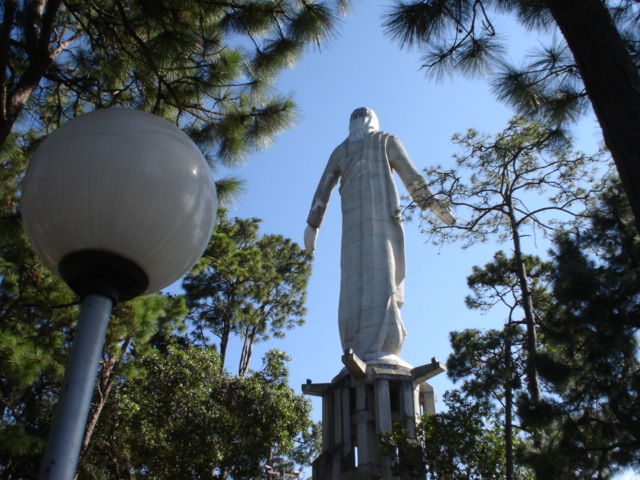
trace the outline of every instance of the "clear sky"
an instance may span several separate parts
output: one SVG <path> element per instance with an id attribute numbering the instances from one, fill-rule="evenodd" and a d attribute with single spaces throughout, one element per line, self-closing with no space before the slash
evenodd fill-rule
<path id="1" fill-rule="evenodd" d="M 382 34 L 381 17 L 387 7 L 369 2 L 356 2 L 354 13 L 339 28 L 339 37 L 323 45 L 320 52 L 309 51 L 296 66 L 282 75 L 277 87 L 279 91 L 294 93 L 300 116 L 297 126 L 280 135 L 269 150 L 251 156 L 244 168 L 230 172 L 246 180 L 247 192 L 228 216 L 257 217 L 263 220 L 262 233 L 282 234 L 301 244 L 312 197 L 330 153 L 347 136 L 349 116 L 356 107 L 367 106 L 376 110 L 382 129 L 399 137 L 418 169 L 439 165 L 453 167 L 452 154 L 459 150 L 451 141 L 452 134 L 471 128 L 495 134 L 505 128 L 514 112 L 494 98 L 486 80 L 466 81 L 459 77 L 440 84 L 426 78 L 420 67 L 420 52 L 406 52 Z M 469 293 L 465 282 L 473 265 L 484 265 L 501 246 L 485 245 L 462 250 L 458 245 L 432 246 L 420 232 L 417 222 L 405 223 L 407 275 L 405 281 L 405 304 L 401 312 L 408 334 L 401 357 L 414 366 L 429 363 L 434 356 L 444 362 L 451 352 L 447 334 L 453 330 L 500 327 L 503 319 L 499 313 L 486 316 L 466 309 L 463 298 Z M 284 340 L 273 340 L 257 346 L 252 359 L 252 367 L 259 368 L 261 355 L 267 348 L 279 348 L 293 357 L 290 364 L 291 384 L 298 391 L 307 378 L 315 382 L 329 382 L 343 368 L 337 322 L 340 273 L 340 198 L 336 187 L 318 238 L 308 292 L 306 325 L 288 332 Z M 585 151 L 592 152 L 600 140 L 599 129 L 592 119 L 581 125 L 578 140 Z M 439 397 L 454 385 L 442 374 L 430 381 Z M 525 41 L 537 43 L 520 32 L 510 44 L 518 48 Z M 312 396 L 315 420 L 321 419 L 321 401 Z M 225 366 L 232 372 L 237 371 L 237 356 L 231 356 Z M 238 346 L 230 345 L 231 353 L 240 351 Z M 407 194 L 398 181 L 399 194 Z"/>

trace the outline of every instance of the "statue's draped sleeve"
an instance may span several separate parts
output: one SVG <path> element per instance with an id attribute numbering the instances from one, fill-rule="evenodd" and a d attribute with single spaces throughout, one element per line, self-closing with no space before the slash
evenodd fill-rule
<path id="1" fill-rule="evenodd" d="M 331 156 L 323 173 L 318 186 L 314 195 L 310 211 L 308 216 L 307 223 L 314 227 L 319 228 L 323 220 L 328 204 L 331 193 L 338 181 L 341 175 L 338 164 L 336 152 L 335 150 Z"/>
<path id="2" fill-rule="evenodd" d="M 402 144 L 398 138 L 391 135 L 387 142 L 387 152 L 390 164 L 392 168 L 398 175 L 414 202 L 423 210 L 427 208 L 432 203 L 433 193 L 427 184 L 424 178 L 412 163 Z"/>

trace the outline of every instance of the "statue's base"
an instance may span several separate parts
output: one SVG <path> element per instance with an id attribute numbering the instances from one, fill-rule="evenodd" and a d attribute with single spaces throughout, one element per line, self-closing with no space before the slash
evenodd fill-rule
<path id="1" fill-rule="evenodd" d="M 345 368 L 329 383 L 316 384 L 309 381 L 302 388 L 303 393 L 322 397 L 322 453 L 313 463 L 313 480 L 394 480 L 391 471 L 391 459 L 382 455 L 379 446 L 379 435 L 390 432 L 394 423 L 402 422 L 411 436 L 417 417 L 424 413 L 435 414 L 435 399 L 432 387 L 425 381 L 446 369 L 435 357 L 431 363 L 414 368 L 395 355 L 382 355 L 375 358 L 361 359 L 349 350 L 341 358 Z"/>

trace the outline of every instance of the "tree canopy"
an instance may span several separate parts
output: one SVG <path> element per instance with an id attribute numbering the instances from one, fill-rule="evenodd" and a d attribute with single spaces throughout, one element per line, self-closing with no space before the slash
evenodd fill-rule
<path id="1" fill-rule="evenodd" d="M 188 318 L 193 329 L 193 338 L 197 345 L 213 346 L 211 335 L 219 338 L 219 350 L 223 366 L 225 361 L 230 335 L 238 335 L 244 340 L 237 374 L 244 375 L 248 370 L 254 344 L 272 337 L 283 338 L 286 330 L 304 324 L 306 288 L 311 271 L 309 254 L 294 242 L 279 235 L 258 235 L 260 219 L 229 219 L 222 213 L 209 245 L 191 273 L 185 277 L 183 284 L 190 312 Z"/>
<path id="2" fill-rule="evenodd" d="M 294 441 L 312 427 L 309 419 L 310 403 L 300 395 L 296 395 L 288 385 L 287 356 L 277 351 L 270 351 L 265 358 L 262 368 L 244 377 L 233 376 L 220 369 L 220 358 L 214 349 L 172 345 L 164 352 L 156 351 L 134 358 L 129 366 L 133 371 L 127 379 L 122 378 L 118 381 L 86 455 L 79 478 L 91 478 L 224 479 L 232 478 L 236 480 L 258 478 L 273 448 L 286 452 L 295 449 Z"/>
<path id="3" fill-rule="evenodd" d="M 618 181 L 613 180 L 600 200 L 591 204 L 589 229 L 562 231 L 556 239 L 552 255 L 554 280 L 551 292 L 554 301 L 544 317 L 540 329 L 544 340 L 539 361 L 539 371 L 549 391 L 549 397 L 537 408 L 524 401 L 518 406 L 524 425 L 547 431 L 549 440 L 544 449 L 531 455 L 531 462 L 546 467 L 548 478 L 564 478 L 596 471 L 600 478 L 612 477 L 621 465 L 636 468 L 640 465 L 640 435 L 637 405 L 640 397 L 640 366 L 638 347 L 640 282 L 638 276 L 640 257 L 640 237 L 630 209 Z M 556 461 L 560 455 L 566 458 L 565 462 Z"/>
<path id="4" fill-rule="evenodd" d="M 640 124 L 640 9 L 634 0 L 401 0 L 390 9 L 385 21 L 386 33 L 404 46 L 425 49 L 424 68 L 437 75 L 456 72 L 473 75 L 491 72 L 496 74 L 493 85 L 499 97 L 516 107 L 520 113 L 538 118 L 543 117 L 559 122 L 575 118 L 584 111 L 588 100 L 601 126 L 605 142 L 613 157 L 636 219 L 640 223 L 640 140 L 634 126 Z M 500 14 L 510 15 L 526 28 L 540 32 L 543 37 L 550 38 L 549 32 L 554 26 L 560 30 L 562 42 L 546 45 L 530 57 L 530 62 L 522 67 L 510 65 L 507 59 L 507 38 L 500 35 L 495 19 Z"/>
<path id="5" fill-rule="evenodd" d="M 538 402 L 540 390 L 535 358 L 538 344 L 536 307 L 533 302 L 531 279 L 523 239 L 540 231 L 544 235 L 552 233 L 559 224 L 577 222 L 586 202 L 601 188 L 592 184 L 594 164 L 600 156 L 588 156 L 573 149 L 570 139 L 553 123 L 514 118 L 504 131 L 492 137 L 471 129 L 464 135 L 455 135 L 453 139 L 464 147 L 464 151 L 456 157 L 457 168 L 447 169 L 433 168 L 426 172 L 427 183 L 449 204 L 455 208 L 458 221 L 453 225 L 442 225 L 425 215 L 425 231 L 437 242 L 464 240 L 466 246 L 491 239 L 509 243 L 514 254 L 508 267 L 497 256 L 494 266 L 504 267 L 500 277 L 489 280 L 505 288 L 500 282 L 506 280 L 506 272 L 513 273 L 510 293 L 518 297 L 513 307 L 523 313 L 526 330 L 527 368 L 528 389 L 533 402 Z M 548 194 L 548 199 L 539 198 L 540 193 Z"/>
<path id="6" fill-rule="evenodd" d="M 35 478 L 78 314 L 78 300 L 34 255 L 20 226 L 19 186 L 32 153 L 42 138 L 73 116 L 99 108 L 135 108 L 159 115 L 183 128 L 206 154 L 212 167 L 244 160 L 249 152 L 263 147 L 294 120 L 295 102 L 272 88 L 279 72 L 292 66 L 308 47 L 316 46 L 330 35 L 349 5 L 341 0 L 309 2 L 283 1 L 143 1 L 7 0 L 0 3 L 0 395 L 0 477 Z M 245 222 L 255 237 L 243 263 L 255 284 L 239 304 L 219 308 L 240 318 L 233 330 L 246 339 L 240 378 L 226 373 L 215 345 L 195 345 L 188 333 L 186 319 L 197 324 L 196 313 L 186 309 L 196 301 L 180 295 L 154 294 L 117 305 L 112 315 L 82 449 L 80 467 L 88 479 L 142 476 L 146 471 L 171 472 L 191 478 L 254 478 L 272 448 L 303 462 L 313 455 L 316 429 L 309 427 L 309 406 L 288 388 L 284 355 L 270 352 L 262 369 L 253 372 L 248 368 L 253 344 L 301 323 L 309 260 L 296 244 L 278 235 L 257 238 L 258 219 Z M 230 258 L 228 238 L 220 235 L 211 241 L 208 261 L 218 254 L 218 266 Z M 207 443 L 203 429 L 213 425 L 224 434 Z M 236 187 L 238 182 L 218 180 L 219 196 Z M 169 464 L 179 457 L 193 465 L 175 472 Z M 195 449 L 199 434 L 211 450 Z M 117 431 L 130 446 L 117 442 L 110 435 Z M 293 438 L 303 445 L 291 454 Z M 117 423 L 129 420 L 139 431 Z M 173 410 L 182 413 L 167 424 Z M 154 414 L 164 412 L 163 422 Z"/>
<path id="7" fill-rule="evenodd" d="M 280 71 L 293 66 L 307 48 L 318 45 L 333 33 L 340 18 L 348 9 L 348 0 L 329 0 L 308 2 L 259 0 L 222 2 L 203 0 L 176 1 L 172 0 L 146 1 L 6 0 L 0 4 L 0 145 L 12 136 L 18 145 L 26 146 L 49 133 L 70 118 L 97 108 L 122 107 L 149 111 L 182 127 L 205 153 L 212 167 L 245 161 L 251 151 L 269 146 L 274 136 L 289 127 L 295 119 L 295 104 L 292 97 L 280 94 L 273 87 Z M 219 198 L 222 202 L 233 200 L 242 190 L 242 182 L 234 177 L 216 179 Z"/>

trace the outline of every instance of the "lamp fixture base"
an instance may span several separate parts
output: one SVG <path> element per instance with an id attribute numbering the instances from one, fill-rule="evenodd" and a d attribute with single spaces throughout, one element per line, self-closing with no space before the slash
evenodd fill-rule
<path id="1" fill-rule="evenodd" d="M 96 250 L 83 250 L 70 253 L 61 260 L 58 266 L 60 276 L 77 294 L 83 297 L 89 294 L 102 294 L 111 298 L 115 302 L 129 300 L 145 292 L 149 285 L 148 275 L 134 262 L 114 253 Z"/>

